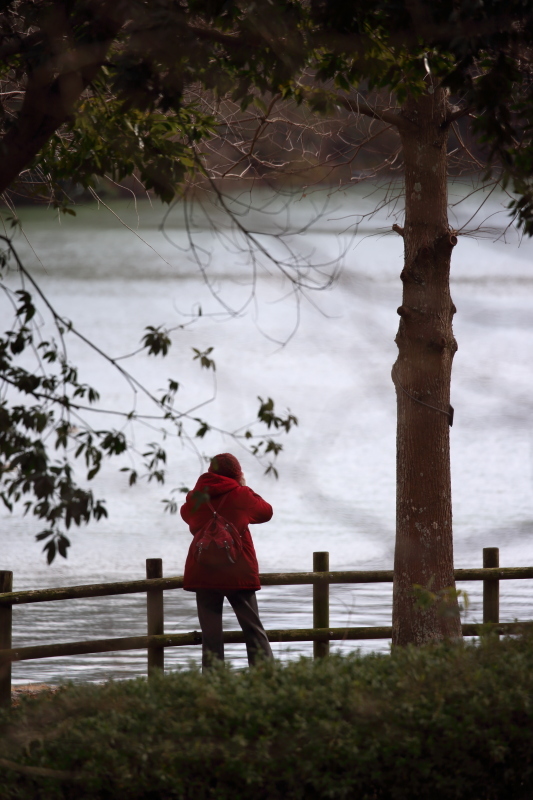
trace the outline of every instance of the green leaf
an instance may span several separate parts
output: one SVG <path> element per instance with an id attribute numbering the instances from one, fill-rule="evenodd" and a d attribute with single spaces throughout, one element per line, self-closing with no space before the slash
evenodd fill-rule
<path id="1" fill-rule="evenodd" d="M 201 423 L 200 426 L 194 435 L 198 438 L 203 438 L 210 429 L 210 427 L 207 422 L 197 419 L 196 421 L 200 423 Z"/>
<path id="2" fill-rule="evenodd" d="M 142 339 L 143 348 L 147 349 L 149 355 L 159 355 L 166 356 L 171 345 L 171 340 L 168 334 L 168 331 L 161 326 L 158 327 L 148 326 L 144 329 L 148 331 Z"/>
<path id="3" fill-rule="evenodd" d="M 199 360 L 202 368 L 211 369 L 215 372 L 216 368 L 215 361 L 209 357 L 210 353 L 213 351 L 214 347 L 208 347 L 204 352 L 193 347 L 192 349 L 195 354 L 192 360 Z"/>
<path id="4" fill-rule="evenodd" d="M 42 550 L 47 553 L 47 562 L 49 565 L 54 561 L 56 553 L 56 544 L 54 540 L 48 542 Z"/>
<path id="5" fill-rule="evenodd" d="M 66 536 L 62 535 L 57 539 L 57 548 L 59 553 L 63 558 L 67 558 L 67 550 L 70 545 L 69 539 Z"/>
<path id="6" fill-rule="evenodd" d="M 52 530 L 46 530 L 36 535 L 36 540 L 39 541 L 43 540 L 50 537 L 54 535 L 54 531 Z"/>

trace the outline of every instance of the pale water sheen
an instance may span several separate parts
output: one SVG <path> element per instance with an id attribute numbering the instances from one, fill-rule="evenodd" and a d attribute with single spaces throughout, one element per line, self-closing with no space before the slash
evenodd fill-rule
<path id="1" fill-rule="evenodd" d="M 20 212 L 31 247 L 21 239 L 19 250 L 58 309 L 112 356 L 135 350 L 146 324 L 181 324 L 200 302 L 205 316 L 190 328 L 176 333 L 168 359 L 138 358 L 128 365 L 153 391 L 164 387 L 168 376 L 180 380 L 180 409 L 206 399 L 212 391 L 212 377 L 191 361 L 192 349 L 214 346 L 218 383 L 216 400 L 197 413 L 228 429 L 254 420 L 257 395 L 274 397 L 280 410 L 290 407 L 301 423 L 287 438 L 278 482 L 263 476 L 260 466 L 217 434 L 200 443 L 208 454 L 232 448 L 242 458 L 249 484 L 275 506 L 274 520 L 252 530 L 262 571 L 310 570 L 314 550 L 330 550 L 331 569 L 392 568 L 395 507 L 395 396 L 390 377 L 401 292 L 402 241 L 396 236 L 368 236 L 380 227 L 390 228 L 392 220 L 378 219 L 351 243 L 341 235 L 352 220 L 340 218 L 365 209 L 371 201 L 360 195 L 339 199 L 315 232 L 292 242 L 303 253 L 315 248 L 314 259 L 328 260 L 348 245 L 343 272 L 332 290 L 312 296 L 319 308 L 304 302 L 297 333 L 284 348 L 270 340 L 289 336 L 295 322 L 294 307 L 275 273 L 260 272 L 255 298 L 246 314 L 225 323 L 207 314 L 219 310 L 186 252 L 169 245 L 158 230 L 162 209 L 141 205 L 137 235 L 122 227 L 105 209 L 81 208 L 77 218 L 56 222 L 51 212 L 30 209 Z M 533 565 L 533 367 L 533 244 L 461 238 L 453 255 L 452 294 L 458 310 L 454 329 L 460 347 L 454 362 L 452 397 L 456 419 L 451 433 L 456 567 L 481 566 L 482 547 L 499 546 L 502 566 Z M 146 557 L 163 557 L 165 575 L 181 574 L 191 536 L 179 517 L 163 514 L 161 501 L 173 486 L 192 486 L 199 472 L 199 460 L 187 445 L 169 440 L 168 488 L 142 484 L 128 490 L 124 476 L 108 465 L 95 482 L 96 494 L 108 498 L 109 519 L 72 534 L 70 557 L 47 567 L 33 534 L 39 529 L 34 520 L 2 511 L 1 569 L 13 569 L 15 590 L 142 578 Z M 140 595 L 24 606 L 14 609 L 14 644 L 22 645 L 145 633 L 145 599 Z M 146 674 L 144 651 L 14 664 L 14 682 L 118 678 Z M 391 624 L 391 586 L 331 586 L 331 626 Z M 312 626 L 311 587 L 271 587 L 258 594 L 262 616 L 267 628 Z M 247 256 L 223 247 L 205 230 L 199 242 L 214 253 L 208 269 L 224 299 L 235 304 L 249 293 Z M 73 343 L 70 357 L 82 365 L 82 378 L 100 387 L 106 405 L 129 410 L 132 397 L 126 385 L 82 345 Z M 504 582 L 501 587 L 501 620 L 533 619 L 533 589 L 524 582 Z M 198 628 L 193 593 L 165 592 L 166 631 L 183 632 Z M 199 648 L 166 649 L 168 668 L 199 659 Z M 480 621 L 481 584 L 470 584 L 469 621 Z M 176 212 L 166 227 L 174 242 L 187 246 L 180 215 Z M 310 653 L 312 645 L 274 645 L 275 654 L 284 658 Z M 115 207 L 133 228 L 138 224 L 133 208 L 120 202 Z M 244 663 L 244 646 L 231 646 L 226 652 L 238 666 Z M 311 210 L 301 202 L 291 208 L 293 218 L 302 223 Z M 155 432 L 136 430 L 139 448 L 156 437 Z M 388 642 L 367 642 L 361 649 L 387 650 Z M 228 608 L 226 628 L 238 627 Z M 345 643 L 343 653 L 357 648 L 358 643 Z"/>

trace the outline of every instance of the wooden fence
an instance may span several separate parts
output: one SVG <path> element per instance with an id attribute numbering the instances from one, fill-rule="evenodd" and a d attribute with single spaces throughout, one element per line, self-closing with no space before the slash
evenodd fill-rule
<path id="1" fill-rule="evenodd" d="M 164 648 L 202 644 L 201 634 L 196 631 L 182 634 L 164 634 L 163 591 L 183 588 L 183 577 L 162 577 L 162 559 L 146 559 L 146 580 L 99 584 L 16 592 L 12 591 L 13 572 L 0 571 L 0 705 L 8 705 L 11 701 L 11 664 L 15 661 L 139 649 L 148 649 L 148 676 L 164 668 Z M 147 635 L 12 648 L 12 608 L 23 604 L 93 597 L 111 596 L 144 592 L 147 597 Z M 393 570 L 329 572 L 329 552 L 315 552 L 313 556 L 313 572 L 261 574 L 262 586 L 313 585 L 313 629 L 269 630 L 267 634 L 271 642 L 290 642 L 313 641 L 315 659 L 328 655 L 330 641 L 353 640 L 387 639 L 392 637 L 392 627 L 363 627 L 329 628 L 329 585 L 393 582 Z M 455 581 L 483 581 L 483 625 L 492 624 L 496 633 L 517 633 L 533 622 L 499 623 L 499 581 L 505 579 L 533 579 L 533 567 L 499 568 L 499 548 L 484 548 L 483 553 L 483 568 L 455 570 Z M 223 634 L 225 643 L 244 643 L 244 637 L 241 631 L 228 631 Z M 471 623 L 462 625 L 463 636 L 477 636 L 481 625 Z"/>

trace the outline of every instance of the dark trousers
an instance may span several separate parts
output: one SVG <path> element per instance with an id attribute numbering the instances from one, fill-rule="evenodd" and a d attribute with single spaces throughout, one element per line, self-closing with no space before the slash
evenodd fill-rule
<path id="1" fill-rule="evenodd" d="M 205 589 L 196 590 L 198 615 L 202 633 L 202 667 L 203 671 L 215 659 L 224 660 L 224 650 L 222 616 L 224 596 L 228 599 L 235 613 L 244 634 L 246 645 L 249 665 L 253 665 L 261 658 L 273 659 L 269 642 L 259 616 L 256 594 L 254 590 L 243 590 L 229 591 Z"/>

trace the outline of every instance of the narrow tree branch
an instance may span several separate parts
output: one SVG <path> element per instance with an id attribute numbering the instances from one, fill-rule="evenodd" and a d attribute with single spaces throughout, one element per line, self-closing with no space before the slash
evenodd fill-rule
<path id="1" fill-rule="evenodd" d="M 461 136 L 460 132 L 458 128 L 455 124 L 452 125 L 455 135 L 461 146 L 467 154 L 481 171 L 484 169 L 484 166 L 469 149 L 466 145 Z"/>
<path id="2" fill-rule="evenodd" d="M 467 116 L 471 114 L 474 109 L 470 107 L 460 108 L 456 106 L 451 106 L 450 109 L 442 126 L 444 128 L 450 126 L 454 122 L 462 117 Z"/>
<path id="3" fill-rule="evenodd" d="M 233 50 L 258 46 L 265 43 L 260 36 L 254 36 L 249 30 L 246 34 L 246 40 L 237 34 L 227 34 L 215 29 L 186 24 L 188 23 L 184 17 L 179 24 L 174 23 L 158 24 L 147 26 L 145 22 L 141 25 L 126 23 L 125 32 L 133 44 L 142 43 L 148 33 L 153 36 L 160 32 L 166 37 L 175 34 L 176 41 L 187 39 L 187 34 L 198 39 L 223 45 L 228 48 Z"/>
<path id="4" fill-rule="evenodd" d="M 219 43 L 224 45 L 230 49 L 254 46 L 263 43 L 259 37 L 253 37 L 249 31 L 245 42 L 241 37 L 235 35 L 225 34 L 217 30 L 197 27 L 188 25 L 187 29 L 198 38 Z"/>
<path id="5" fill-rule="evenodd" d="M 335 99 L 339 104 L 352 113 L 357 114 L 362 114 L 394 126 L 399 129 L 405 129 L 413 125 L 413 123 L 400 114 L 391 110 L 380 110 L 370 105 L 360 98 L 354 100 L 338 95 Z"/>

